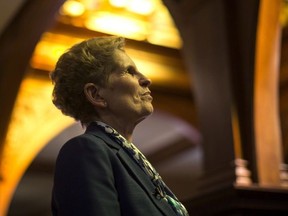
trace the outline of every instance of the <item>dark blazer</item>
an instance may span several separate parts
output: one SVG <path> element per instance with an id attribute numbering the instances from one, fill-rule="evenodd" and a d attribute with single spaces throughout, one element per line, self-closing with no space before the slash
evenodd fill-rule
<path id="1" fill-rule="evenodd" d="M 154 194 L 155 188 L 150 179 L 120 145 L 115 142 L 105 133 L 100 130 L 97 126 L 92 124 L 87 129 L 85 133 L 70 140 L 62 147 L 57 159 L 56 164 L 52 197 L 52 211 L 54 216 L 153 216 L 174 216 L 176 215 L 167 202 L 162 199 L 158 199 Z"/>

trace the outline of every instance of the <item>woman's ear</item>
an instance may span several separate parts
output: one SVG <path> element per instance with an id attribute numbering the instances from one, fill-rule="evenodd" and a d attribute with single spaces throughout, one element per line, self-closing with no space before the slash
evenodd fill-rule
<path id="1" fill-rule="evenodd" d="M 100 92 L 100 87 L 97 86 L 93 83 L 86 83 L 84 87 L 84 93 L 88 101 L 93 105 L 97 107 L 101 107 L 103 108 L 107 106 L 107 104 L 105 100 L 101 97 Z"/>

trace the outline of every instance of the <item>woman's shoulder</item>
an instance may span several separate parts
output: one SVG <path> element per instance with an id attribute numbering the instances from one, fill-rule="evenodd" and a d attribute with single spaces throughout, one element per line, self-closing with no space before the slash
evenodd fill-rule
<path id="1" fill-rule="evenodd" d="M 109 147 L 105 141 L 99 137 L 92 134 L 86 133 L 79 135 L 74 137 L 70 139 L 64 144 L 60 150 L 60 153 L 64 152 L 68 152 L 71 151 L 81 153 L 81 152 L 90 151 L 106 151 L 104 150 L 109 148 Z"/>

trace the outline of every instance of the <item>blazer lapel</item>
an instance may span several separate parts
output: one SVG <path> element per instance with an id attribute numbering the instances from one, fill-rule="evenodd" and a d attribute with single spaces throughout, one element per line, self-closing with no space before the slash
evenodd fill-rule
<path id="1" fill-rule="evenodd" d="M 146 192 L 152 201 L 163 214 L 168 216 L 173 215 L 175 214 L 171 207 L 169 205 L 165 200 L 161 199 L 157 199 L 155 195 L 154 194 L 156 190 L 156 188 L 151 181 L 147 175 L 133 159 L 121 148 L 122 149 L 119 149 L 118 155 L 120 159 L 123 163 L 126 168 L 131 172 L 134 178 L 138 183 Z"/>
<path id="2" fill-rule="evenodd" d="M 138 183 L 144 190 L 156 206 L 163 214 L 168 216 L 173 215 L 175 214 L 171 207 L 170 206 L 165 200 L 161 199 L 157 199 L 155 195 L 154 195 L 156 188 L 146 174 L 140 167 L 128 154 L 120 145 L 113 140 L 106 134 L 100 130 L 94 127 L 89 127 L 86 132 L 90 132 L 96 136 L 100 138 L 109 146 L 113 148 L 118 149 L 118 153 L 117 154 L 119 158 L 122 162 L 124 166 L 128 169 L 134 178 Z"/>

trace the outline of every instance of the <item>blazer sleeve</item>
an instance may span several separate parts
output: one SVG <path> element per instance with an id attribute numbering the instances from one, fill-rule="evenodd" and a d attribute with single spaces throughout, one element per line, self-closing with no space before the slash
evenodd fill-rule
<path id="1" fill-rule="evenodd" d="M 89 216 L 95 216 L 99 215 L 104 216 L 119 216 L 121 215 L 117 192 L 115 187 L 112 162 L 116 155 L 101 139 L 87 135 L 74 138 L 64 145 L 57 158 L 54 180 L 52 204 L 53 214 L 55 215 L 68 216 L 78 216 L 82 215 Z"/>

